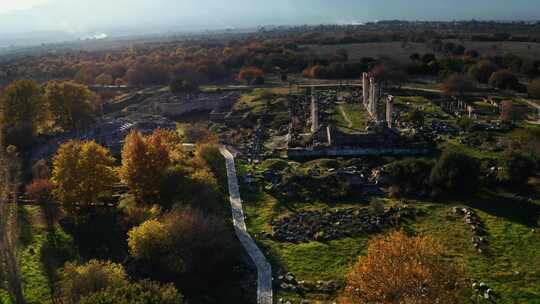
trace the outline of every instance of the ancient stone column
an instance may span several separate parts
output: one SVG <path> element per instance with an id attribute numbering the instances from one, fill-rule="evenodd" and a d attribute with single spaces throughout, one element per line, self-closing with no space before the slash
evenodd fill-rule
<path id="1" fill-rule="evenodd" d="M 319 126 L 318 115 L 318 106 L 315 94 L 312 94 L 311 107 L 311 117 L 312 123 L 311 128 L 311 132 L 314 133 L 318 130 Z"/>
<path id="2" fill-rule="evenodd" d="M 394 97 L 391 95 L 390 94 L 387 98 L 386 109 L 386 118 L 387 124 L 389 129 L 393 128 L 393 109 Z"/>
<path id="3" fill-rule="evenodd" d="M 378 108 L 379 94 L 378 85 L 375 79 L 376 78 L 371 77 L 370 80 L 370 109 L 370 113 L 372 117 L 376 120 L 378 120 Z"/>
<path id="4" fill-rule="evenodd" d="M 367 106 L 369 101 L 369 93 L 370 85 L 369 78 L 367 73 L 363 73 L 362 77 L 363 95 L 363 102 L 364 106 Z"/>

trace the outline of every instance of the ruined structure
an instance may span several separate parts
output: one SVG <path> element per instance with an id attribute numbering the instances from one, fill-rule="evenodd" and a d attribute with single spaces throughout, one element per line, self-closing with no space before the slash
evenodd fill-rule
<path id="1" fill-rule="evenodd" d="M 393 128 L 393 104 L 394 96 L 387 96 L 386 100 L 386 104 L 381 104 L 382 96 L 381 92 L 382 90 L 382 85 L 378 82 L 376 78 L 371 75 L 367 73 L 363 73 L 362 79 L 363 103 L 372 120 L 378 124 L 385 125 L 389 128 Z M 385 109 L 386 115 L 381 112 L 382 107 L 386 108 Z"/>
<path id="2" fill-rule="evenodd" d="M 154 113 L 165 116 L 173 117 L 182 115 L 190 112 L 203 111 L 210 111 L 221 108 L 232 107 L 239 97 L 239 93 L 233 92 L 232 93 L 222 94 L 201 94 L 195 97 L 191 96 L 184 97 L 171 94 L 165 94 L 149 99 L 148 102 L 153 106 Z"/>

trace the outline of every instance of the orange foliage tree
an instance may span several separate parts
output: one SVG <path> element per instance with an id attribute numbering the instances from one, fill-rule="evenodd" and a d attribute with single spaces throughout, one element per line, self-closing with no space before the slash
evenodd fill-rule
<path id="1" fill-rule="evenodd" d="M 170 147 L 168 146 L 166 132 L 162 130 L 158 130 L 148 136 L 144 136 L 139 132 L 131 132 L 126 138 L 122 152 L 122 166 L 120 170 L 120 176 L 122 181 L 126 183 L 132 194 L 136 197 L 138 201 L 144 201 L 150 199 L 155 199 L 159 197 L 160 188 L 167 169 L 171 163 Z"/>
<path id="2" fill-rule="evenodd" d="M 429 304 L 435 303 L 444 304 L 458 303 L 457 297 L 462 278 L 462 269 L 442 258 L 443 248 L 428 237 L 409 237 L 403 232 L 394 232 L 387 236 L 381 236 L 370 241 L 366 255 L 360 258 L 347 277 L 347 284 L 342 303 L 396 304 L 400 303 Z"/>

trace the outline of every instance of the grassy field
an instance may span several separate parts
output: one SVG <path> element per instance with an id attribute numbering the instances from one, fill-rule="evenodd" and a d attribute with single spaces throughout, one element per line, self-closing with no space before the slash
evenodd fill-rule
<path id="1" fill-rule="evenodd" d="M 19 218 L 20 236 L 18 253 L 20 262 L 20 269 L 23 280 L 24 294 L 28 304 L 51 303 L 52 289 L 57 276 L 56 269 L 60 264 L 62 257 L 69 255 L 74 256 L 73 249 L 72 238 L 68 235 L 58 226 L 55 227 L 55 232 L 56 246 L 52 246 L 52 240 L 46 227 L 40 207 L 34 206 L 21 206 L 19 209 Z M 0 292 L 0 303 L 5 304 L 11 303 L 5 293 Z"/>
<path id="2" fill-rule="evenodd" d="M 540 190 L 529 194 L 536 200 L 531 203 L 518 202 L 509 193 L 484 190 L 467 201 L 435 202 L 403 200 L 376 199 L 387 205 L 404 203 L 424 211 L 422 216 L 404 225 L 404 229 L 411 233 L 433 236 L 447 248 L 446 257 L 463 265 L 469 277 L 485 282 L 501 295 L 500 303 L 540 303 L 540 257 L 538 253 L 540 249 L 540 235 L 537 229 L 538 223 L 537 209 L 540 205 Z M 241 186 L 247 220 L 248 229 L 269 258 L 275 272 L 279 270 L 295 274 L 298 280 L 335 280 L 342 282 L 351 264 L 365 251 L 367 242 L 371 236 L 363 235 L 352 238 L 345 238 L 324 243 L 314 242 L 303 244 L 282 243 L 259 238 L 259 233 L 272 231 L 270 220 L 305 209 L 337 208 L 363 205 L 353 200 L 345 204 L 329 204 L 321 201 L 293 202 L 280 201 L 265 191 L 248 192 Z M 487 255 L 477 254 L 471 240 L 472 234 L 467 224 L 452 213 L 452 207 L 472 207 L 485 223 L 490 235 L 490 249 Z M 338 295 L 307 294 L 303 297 L 314 303 L 324 303 L 335 300 Z M 298 301 L 302 298 L 299 295 L 277 289 L 276 298 Z M 239 174 L 243 175 L 249 166 L 239 161 Z M 287 162 L 280 162 L 278 166 L 287 166 Z"/>
<path id="3" fill-rule="evenodd" d="M 362 104 L 356 103 L 354 104 L 341 104 L 336 106 L 332 109 L 332 113 L 331 118 L 336 127 L 341 131 L 348 133 L 361 132 L 365 131 L 366 125 L 368 120 L 367 113 Z"/>

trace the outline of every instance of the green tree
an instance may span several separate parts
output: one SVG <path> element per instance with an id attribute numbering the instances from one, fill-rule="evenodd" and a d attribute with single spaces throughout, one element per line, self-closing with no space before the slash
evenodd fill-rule
<path id="1" fill-rule="evenodd" d="M 445 151 L 436 163 L 432 170 L 430 177 L 430 182 L 435 195 L 452 196 L 458 196 L 472 193 L 478 188 L 480 169 L 479 162 L 475 159 L 463 153 L 454 151 Z"/>
<path id="2" fill-rule="evenodd" d="M 114 167 L 114 159 L 110 154 L 109 150 L 92 141 L 83 142 L 79 141 L 68 141 L 59 148 L 53 159 L 53 170 L 51 180 L 55 186 L 53 193 L 56 199 L 63 203 L 66 208 L 70 211 L 75 212 L 81 208 L 99 202 L 99 200 L 110 195 L 112 186 L 118 181 Z"/>
<path id="3" fill-rule="evenodd" d="M 465 75 L 457 74 L 452 74 L 443 84 L 443 89 L 447 94 L 452 95 L 456 95 L 462 97 L 466 93 L 470 92 L 474 90 L 474 86 L 470 78 Z"/>
<path id="4" fill-rule="evenodd" d="M 93 93 L 89 90 L 87 86 L 70 81 L 57 82 L 53 81 L 47 84 L 45 88 L 45 94 L 49 107 L 51 113 L 56 125 L 66 131 L 75 130 L 79 130 L 93 121 L 93 112 L 92 107 L 93 103 L 96 99 Z"/>
<path id="5" fill-rule="evenodd" d="M 529 178 L 536 173 L 536 164 L 535 160 L 531 157 L 525 154 L 521 153 L 517 151 L 508 151 L 504 156 L 502 162 L 502 169 L 498 175 L 499 180 L 505 183 L 515 186 L 522 187 L 526 185 Z"/>
<path id="6" fill-rule="evenodd" d="M 489 80 L 492 74 L 497 71 L 498 68 L 496 64 L 495 64 L 489 60 L 481 60 L 470 68 L 468 73 L 471 78 L 481 83 L 488 83 Z"/>

